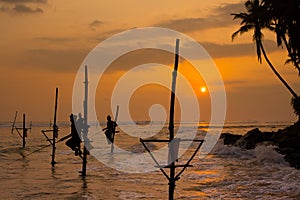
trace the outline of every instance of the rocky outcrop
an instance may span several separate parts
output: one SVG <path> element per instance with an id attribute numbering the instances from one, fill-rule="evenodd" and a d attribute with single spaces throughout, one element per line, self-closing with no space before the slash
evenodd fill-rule
<path id="1" fill-rule="evenodd" d="M 277 151 L 285 156 L 285 160 L 290 163 L 291 166 L 297 168 L 295 169 L 300 169 L 300 122 L 281 130 L 276 131 L 278 132 L 263 132 L 256 128 L 247 132 L 244 136 L 227 133 L 222 134 L 221 136 L 224 140 L 224 145 L 231 145 L 238 146 L 245 149 L 254 149 L 258 143 L 265 142 L 270 142 L 277 146 L 278 146 Z"/>
<path id="2" fill-rule="evenodd" d="M 296 167 L 294 168 L 300 169 L 300 124 L 298 123 L 295 124 L 277 132 L 274 134 L 273 141 L 278 144 L 278 151 L 283 154 L 285 155 L 285 160 L 291 164 L 291 166 Z"/>
<path id="3" fill-rule="evenodd" d="M 262 132 L 257 128 L 254 129 L 248 132 L 242 137 L 237 141 L 235 145 L 245 149 L 253 149 L 255 148 L 257 143 L 262 142 L 263 140 Z"/>
<path id="4" fill-rule="evenodd" d="M 234 145 L 238 139 L 239 140 L 242 136 L 243 135 L 236 135 L 229 133 L 222 133 L 220 138 L 224 140 L 224 145 Z"/>

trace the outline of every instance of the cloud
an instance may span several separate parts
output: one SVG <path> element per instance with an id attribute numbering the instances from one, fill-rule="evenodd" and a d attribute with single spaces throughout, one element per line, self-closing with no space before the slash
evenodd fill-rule
<path id="1" fill-rule="evenodd" d="M 65 37 L 38 37 L 34 38 L 35 40 L 40 41 L 54 43 L 61 43 L 72 42 L 76 40 L 75 38 Z"/>
<path id="2" fill-rule="evenodd" d="M 91 49 L 75 48 L 70 47 L 63 49 L 48 49 L 44 48 L 27 50 L 23 55 L 18 56 L 18 59 L 15 60 L 18 66 L 22 62 L 22 67 L 26 66 L 34 69 L 58 72 L 76 72 Z M 107 72 L 108 73 L 112 73 L 118 71 L 126 71 L 136 66 L 147 63 L 158 63 L 166 65 L 172 65 L 174 61 L 174 55 L 171 53 L 159 50 L 151 49 L 142 49 L 122 55 L 111 64 Z M 203 43 L 199 42 L 208 52 L 214 60 L 216 58 L 245 56 L 254 56 L 256 55 L 254 43 L 238 44 L 229 44 Z M 278 50 L 275 42 L 266 40 L 264 43 L 268 53 Z M 45 41 L 68 41 L 68 38 L 41 38 L 43 37 L 35 39 Z M 228 84 L 235 84 L 237 83 L 228 82 Z"/>
<path id="3" fill-rule="evenodd" d="M 228 86 L 228 85 L 237 86 L 242 85 L 248 82 L 245 80 L 237 79 L 239 80 L 224 80 L 224 84 Z"/>
<path id="4" fill-rule="evenodd" d="M 50 71 L 61 72 L 75 72 L 77 71 L 86 55 L 88 54 L 89 50 L 85 49 L 78 49 L 71 48 L 67 49 L 33 49 L 27 50 L 23 56 L 23 60 L 21 61 L 25 66 L 29 66 L 38 69 Z"/>
<path id="5" fill-rule="evenodd" d="M 38 3 L 47 4 L 48 2 L 48 0 L 0 0 L 0 2 L 12 4 L 23 3 Z"/>
<path id="6" fill-rule="evenodd" d="M 91 24 L 90 22 L 90 27 L 93 28 L 95 28 L 103 24 L 103 22 L 99 20 L 95 19 L 97 20 L 94 20 Z"/>
<path id="7" fill-rule="evenodd" d="M 253 43 L 234 44 L 221 44 L 205 42 L 199 42 L 208 52 L 213 58 L 231 57 L 246 56 L 255 56 L 256 54 L 255 44 Z M 276 42 L 270 40 L 266 40 L 262 42 L 268 54 L 269 53 L 280 50 L 281 49 L 277 48 Z"/>
<path id="8" fill-rule="evenodd" d="M 43 13 L 43 10 L 42 9 L 38 7 L 34 9 L 27 6 L 23 4 L 18 4 L 13 8 L 13 12 L 14 11 L 17 13 Z"/>
<path id="9" fill-rule="evenodd" d="M 243 4 L 239 3 L 237 4 L 225 4 L 220 6 L 213 9 L 212 8 L 211 14 L 205 17 L 193 18 L 189 18 L 170 20 L 160 22 L 153 25 L 156 26 L 163 27 L 172 29 L 183 32 L 192 32 L 212 28 L 225 27 L 229 26 L 233 24 L 232 19 L 231 13 L 238 12 L 243 9 Z"/>
<path id="10" fill-rule="evenodd" d="M 93 31 L 95 31 L 98 27 L 102 25 L 104 23 L 102 21 L 95 19 L 97 20 L 95 20 L 89 24 L 90 29 Z"/>
<path id="11" fill-rule="evenodd" d="M 42 8 L 36 7 L 37 3 L 39 5 L 46 4 L 49 2 L 46 0 L 0 0 L 0 3 L 2 3 L 2 6 L 0 8 L 0 12 L 12 13 L 25 14 L 43 13 L 44 12 Z"/>
<path id="12" fill-rule="evenodd" d="M 9 12 L 10 10 L 10 8 L 3 6 L 1 7 L 0 8 L 0 12 Z"/>

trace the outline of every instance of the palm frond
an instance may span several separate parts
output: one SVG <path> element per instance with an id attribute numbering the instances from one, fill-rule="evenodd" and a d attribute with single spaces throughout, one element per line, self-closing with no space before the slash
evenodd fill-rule
<path id="1" fill-rule="evenodd" d="M 232 41 L 236 38 L 239 33 L 239 29 L 238 31 L 234 32 L 231 37 Z"/>
<path id="2" fill-rule="evenodd" d="M 234 20 L 239 19 L 243 19 L 247 18 L 248 14 L 246 13 L 232 13 L 230 14 L 234 16 L 233 19 Z"/>
<path id="3" fill-rule="evenodd" d="M 282 39 L 280 35 L 281 34 L 276 34 L 277 47 L 278 46 L 282 46 Z"/>
<path id="4" fill-rule="evenodd" d="M 235 32 L 232 34 L 232 39 L 233 41 L 235 37 L 236 38 L 239 33 L 241 35 L 247 32 L 253 28 L 253 26 L 251 25 L 245 25 L 241 27 L 239 28 L 241 29 L 239 29 Z"/>
<path id="5" fill-rule="evenodd" d="M 288 64 L 293 62 L 292 59 L 287 59 L 284 64 Z"/>

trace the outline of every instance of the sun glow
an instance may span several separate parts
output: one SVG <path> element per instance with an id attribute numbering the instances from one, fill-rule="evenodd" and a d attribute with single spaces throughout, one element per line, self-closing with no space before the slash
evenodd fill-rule
<path id="1" fill-rule="evenodd" d="M 202 86 L 200 89 L 201 92 L 204 93 L 208 90 L 207 89 L 205 86 Z"/>

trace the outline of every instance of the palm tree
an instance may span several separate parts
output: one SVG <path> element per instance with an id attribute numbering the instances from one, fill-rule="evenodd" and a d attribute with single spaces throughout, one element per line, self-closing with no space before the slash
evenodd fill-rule
<path id="1" fill-rule="evenodd" d="M 237 31 L 232 34 L 232 41 L 238 34 L 242 34 L 252 30 L 254 31 L 253 36 L 253 40 L 255 41 L 258 60 L 261 64 L 262 59 L 261 58 L 261 54 L 263 56 L 269 66 L 276 76 L 284 85 L 289 91 L 292 95 L 294 99 L 299 99 L 298 95 L 295 92 L 277 71 L 269 59 L 264 48 L 263 43 L 263 36 L 262 29 L 267 29 L 275 32 L 275 28 L 272 25 L 272 17 L 268 11 L 268 7 L 259 0 L 247 0 L 245 6 L 247 11 L 246 13 L 232 14 L 235 17 L 232 19 L 241 19 L 241 27 Z M 295 101 L 298 102 L 300 101 Z"/>
<path id="2" fill-rule="evenodd" d="M 277 39 L 277 45 L 281 47 L 283 42 L 288 52 L 289 60 L 288 58 L 287 62 L 292 62 L 295 67 L 298 71 L 298 75 L 300 75 L 299 58 L 296 53 L 299 49 L 298 45 L 292 44 L 297 42 L 294 40 L 299 38 L 299 20 L 299 16 L 300 12 L 298 2 L 294 0 L 284 0 L 286 1 L 278 0 L 262 0 L 262 4 L 268 9 L 268 15 L 272 17 L 272 22 Z M 291 33 L 295 31 L 298 30 L 298 33 Z M 294 39 L 294 35 L 298 36 Z"/>
<path id="3" fill-rule="evenodd" d="M 253 39 L 255 42 L 256 46 L 256 50 L 259 62 L 261 63 L 261 55 L 262 53 L 266 61 L 279 80 L 283 83 L 288 90 L 289 90 L 293 97 L 298 98 L 298 96 L 294 91 L 277 71 L 273 65 L 270 61 L 266 53 L 262 42 L 263 38 L 262 28 L 263 29 L 268 29 L 272 31 L 276 30 L 275 29 L 272 25 L 271 21 L 272 17 L 268 11 L 268 7 L 264 4 L 262 3 L 258 0 L 248 0 L 245 4 L 246 10 L 247 8 L 247 13 L 231 14 L 234 16 L 234 20 L 236 19 L 240 19 L 242 20 L 241 25 L 243 25 L 239 28 L 240 29 L 232 34 L 232 39 L 234 39 L 238 34 L 242 34 L 251 30 L 254 30 Z"/>

